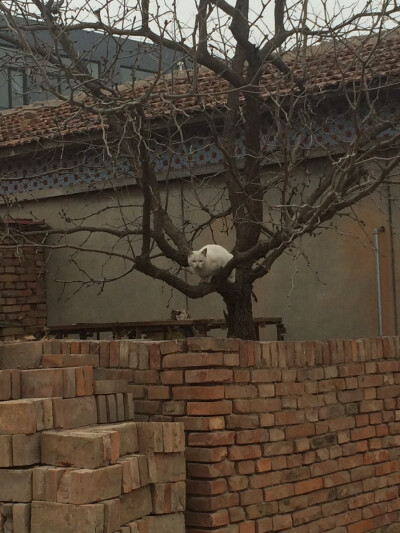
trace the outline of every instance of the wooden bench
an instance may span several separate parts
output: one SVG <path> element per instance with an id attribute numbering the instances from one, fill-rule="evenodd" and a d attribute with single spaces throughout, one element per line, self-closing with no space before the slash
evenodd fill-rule
<path id="1" fill-rule="evenodd" d="M 141 339 L 143 335 L 150 339 L 154 337 L 166 339 L 171 338 L 175 332 L 181 332 L 183 337 L 200 336 L 206 336 L 210 330 L 217 329 L 226 329 L 226 323 L 224 319 L 188 319 L 182 320 L 139 321 L 131 322 L 99 323 L 79 323 L 68 325 L 56 325 L 47 327 L 47 331 L 58 338 L 63 338 L 69 335 L 79 335 L 80 339 L 94 338 L 100 339 L 100 333 L 111 333 L 113 338 L 121 338 L 126 337 L 131 338 Z M 272 325 L 276 327 L 276 334 L 277 340 L 284 340 L 284 335 L 286 331 L 281 317 L 262 317 L 254 319 L 258 339 L 259 337 L 259 329 L 268 325 Z"/>

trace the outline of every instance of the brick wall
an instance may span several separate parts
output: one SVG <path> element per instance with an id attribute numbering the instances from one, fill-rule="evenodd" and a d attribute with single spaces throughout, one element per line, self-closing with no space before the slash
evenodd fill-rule
<path id="1" fill-rule="evenodd" d="M 186 340 L 147 344 L 128 341 L 101 343 L 102 365 L 119 368 L 131 381 L 128 390 L 133 393 L 137 420 L 183 420 L 186 432 L 187 493 L 186 532 L 191 533 L 262 533 L 272 531 L 307 533 L 327 531 L 337 533 L 360 533 L 365 531 L 400 532 L 400 338 L 390 338 L 320 342 L 278 342 L 260 343 L 195 338 Z"/>
<path id="2" fill-rule="evenodd" d="M 0 340 L 9 340 L 40 331 L 45 327 L 47 314 L 44 263 L 44 253 L 42 248 L 20 243 L 16 248 L 16 241 L 2 238 L 0 245 L 0 324 Z M 14 247 L 9 248 L 10 244 Z"/>
<path id="3" fill-rule="evenodd" d="M 40 355 L 28 362 L 31 368 L 69 366 L 79 360 L 87 365 L 91 354 L 95 354 L 94 371 L 97 416 L 118 416 L 117 394 L 133 394 L 136 421 L 182 421 L 185 427 L 187 480 L 186 533 L 262 533 L 270 531 L 304 533 L 324 532 L 345 533 L 379 532 L 397 533 L 400 529 L 400 338 L 388 338 L 318 342 L 278 342 L 258 343 L 212 338 L 156 342 L 132 341 L 96 341 L 90 342 L 46 341 L 40 344 Z M 8 365 L 13 357 L 0 349 L 0 361 Z M 145 533 L 160 533 L 160 529 L 149 529 Z M 110 401 L 109 394 L 115 394 L 115 400 Z"/>

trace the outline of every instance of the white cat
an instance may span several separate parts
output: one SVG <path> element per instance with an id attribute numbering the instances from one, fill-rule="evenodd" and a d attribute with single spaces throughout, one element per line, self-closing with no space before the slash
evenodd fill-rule
<path id="1" fill-rule="evenodd" d="M 188 257 L 188 263 L 192 273 L 197 274 L 204 282 L 210 282 L 213 276 L 217 274 L 230 260 L 233 256 L 230 252 L 220 245 L 211 244 L 203 247 L 199 250 L 191 252 Z M 230 274 L 226 280 L 230 283 L 235 283 L 235 269 Z"/>

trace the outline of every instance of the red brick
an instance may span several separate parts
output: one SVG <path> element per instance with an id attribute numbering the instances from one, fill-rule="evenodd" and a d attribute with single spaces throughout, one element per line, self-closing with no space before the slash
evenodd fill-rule
<path id="1" fill-rule="evenodd" d="M 161 400 L 135 400 L 135 409 L 136 413 L 141 414 L 145 414 L 146 416 L 157 415 L 161 412 L 162 405 Z M 107 397 L 112 396 L 111 394 Z"/>
<path id="2" fill-rule="evenodd" d="M 188 509 L 194 511 L 215 511 L 219 509 L 233 507 L 239 505 L 239 495 L 236 493 L 225 493 L 223 494 L 215 495 L 211 495 L 207 497 L 196 496 L 192 496 L 188 501 Z"/>
<path id="3" fill-rule="evenodd" d="M 239 354 L 235 353 L 225 353 L 224 356 L 224 366 L 238 367 L 239 365 Z"/>
<path id="4" fill-rule="evenodd" d="M 229 459 L 233 461 L 242 461 L 240 460 L 259 458 L 261 457 L 261 450 L 260 446 L 256 445 L 249 445 L 245 446 L 233 446 L 229 448 Z"/>
<path id="5" fill-rule="evenodd" d="M 257 533 L 269 533 L 272 529 L 272 519 L 273 518 L 265 517 L 258 520 L 257 521 Z"/>
<path id="6" fill-rule="evenodd" d="M 195 415 L 202 416 L 231 414 L 232 412 L 232 402 L 227 400 L 221 400 L 223 401 L 205 402 L 188 402 L 187 407 L 187 415 Z"/>
<path id="7" fill-rule="evenodd" d="M 212 464 L 188 463 L 187 466 L 189 477 L 202 478 L 208 479 L 224 477 L 233 475 L 235 473 L 234 464 L 233 462 L 224 460 L 218 463 Z"/>
<path id="8" fill-rule="evenodd" d="M 258 369 L 256 370 L 251 370 L 251 381 L 255 383 L 275 383 L 281 381 L 281 369 Z"/>
<path id="9" fill-rule="evenodd" d="M 269 427 L 274 425 L 275 423 L 275 419 L 274 414 L 270 413 L 266 413 L 264 414 L 260 414 L 260 426 L 265 427 Z"/>
<path id="10" fill-rule="evenodd" d="M 295 439 L 303 437 L 316 435 L 315 434 L 316 431 L 314 423 L 302 423 L 304 424 L 299 424 L 287 427 L 286 434 L 287 438 L 291 439 Z"/>
<path id="11" fill-rule="evenodd" d="M 33 469 L 10 469 L 2 468 L 0 471 L 0 501 L 5 502 L 32 502 L 32 473 Z"/>
<path id="12" fill-rule="evenodd" d="M 43 464 L 54 465 L 62 465 L 73 466 L 79 468 L 97 468 L 114 462 L 118 459 L 120 444 L 119 433 L 116 431 L 95 431 L 91 432 L 81 429 L 65 431 L 60 432 L 54 431 L 46 431 L 41 434 L 41 460 Z"/>
<path id="13" fill-rule="evenodd" d="M 223 526 L 229 523 L 229 518 L 228 511 L 224 509 L 221 509 L 214 512 L 186 512 L 185 516 L 185 520 L 186 526 L 200 526 L 210 528 L 214 528 L 218 526 Z"/>
<path id="14" fill-rule="evenodd" d="M 364 464 L 368 465 L 369 464 L 377 463 L 385 461 L 387 461 L 389 456 L 388 455 L 388 451 L 386 450 L 380 450 L 378 451 L 365 453 L 364 456 Z"/>
<path id="15" fill-rule="evenodd" d="M 350 433 L 351 437 L 351 440 L 361 440 L 370 438 L 375 436 L 376 432 L 375 427 L 368 426 L 368 427 L 357 428 L 352 430 Z"/>
<path id="16" fill-rule="evenodd" d="M 250 371 L 248 370 L 241 369 L 239 370 L 233 370 L 233 381 L 236 383 L 246 383 L 250 382 Z"/>
<path id="17" fill-rule="evenodd" d="M 158 385 L 148 386 L 148 399 L 151 400 L 161 400 L 170 399 L 171 397 L 171 391 L 170 387 L 166 386 Z"/>
<path id="18" fill-rule="evenodd" d="M 257 387 L 253 385 L 247 384 L 238 384 L 234 385 L 229 385 L 225 386 L 225 398 L 256 398 L 258 395 Z"/>
<path id="19" fill-rule="evenodd" d="M 165 385 L 169 385 L 182 384 L 183 382 L 183 376 L 184 374 L 182 370 L 168 370 L 160 373 L 161 382 Z"/>
<path id="20" fill-rule="evenodd" d="M 83 369 L 83 367 L 80 367 L 75 369 L 76 384 L 76 395 L 79 396 L 85 396 L 86 394 L 86 390 L 85 377 Z M 106 391 L 108 392 L 99 391 L 95 391 L 103 394 L 111 392 L 116 392 L 114 391 Z M 99 383 L 103 383 L 101 380 Z M 105 382 L 108 383 L 110 382 Z"/>
<path id="21" fill-rule="evenodd" d="M 270 501 L 279 500 L 283 498 L 288 498 L 294 496 L 294 486 L 295 485 L 292 483 L 280 485 L 275 485 L 271 488 L 264 489 L 265 501 Z"/>
<path id="22" fill-rule="evenodd" d="M 185 431 L 203 431 L 220 430 L 225 429 L 225 421 L 223 416 L 207 417 L 203 417 L 194 416 L 190 417 L 180 417 L 179 421 L 184 423 Z"/>
<path id="23" fill-rule="evenodd" d="M 188 446 L 204 446 L 208 447 L 217 446 L 224 446 L 229 445 L 234 443 L 235 436 L 235 432 L 231 431 L 215 431 L 211 432 L 189 433 L 188 438 Z"/>
<path id="24" fill-rule="evenodd" d="M 99 363 L 101 367 L 105 367 L 106 368 L 110 366 L 110 343 L 107 341 L 101 341 L 100 344 L 99 359 Z"/>
<path id="25" fill-rule="evenodd" d="M 240 445 L 242 444 L 261 443 L 268 441 L 268 430 L 261 428 L 260 429 L 248 430 L 238 431 L 236 434 L 236 443 Z"/>
<path id="26" fill-rule="evenodd" d="M 338 472 L 328 475 L 326 475 L 323 480 L 324 482 L 324 486 L 328 488 L 330 488 L 334 486 L 349 483 L 350 479 L 350 474 L 347 472 Z"/>
<path id="27" fill-rule="evenodd" d="M 304 394 L 304 383 L 298 383 L 288 382 L 286 383 L 276 383 L 275 387 L 276 389 L 276 395 L 278 396 L 285 395 L 283 396 L 290 395 L 300 395 Z"/>
<path id="28" fill-rule="evenodd" d="M 177 368 L 200 367 L 223 366 L 224 362 L 224 357 L 222 352 L 209 353 L 203 352 L 199 352 L 195 353 L 171 353 L 162 357 L 162 368 Z M 163 346 L 161 343 L 161 350 L 163 353 Z"/>
<path id="29" fill-rule="evenodd" d="M 293 513 L 293 525 L 296 526 L 303 524 L 307 524 L 311 522 L 315 521 L 322 517 L 322 510 L 320 506 L 310 506 L 306 509 L 297 511 Z"/>
<path id="30" fill-rule="evenodd" d="M 209 481 L 201 480 L 194 480 L 188 479 L 186 482 L 186 489 L 188 494 L 207 495 L 213 495 L 220 494 L 226 492 L 227 488 L 227 482 L 225 478 L 215 479 Z"/>
<path id="31" fill-rule="evenodd" d="M 225 398 L 225 390 L 224 386 L 220 385 L 214 386 L 203 386 L 173 387 L 172 391 L 173 393 L 173 398 L 177 400 L 185 399 L 190 400 L 217 400 Z"/>
<path id="32" fill-rule="evenodd" d="M 321 476 L 335 472 L 339 470 L 338 463 L 334 460 L 326 460 L 328 461 L 324 461 L 316 463 L 315 464 L 310 466 L 311 475 L 314 477 L 315 476 Z"/>
<path id="33" fill-rule="evenodd" d="M 67 429 L 90 425 L 97 423 L 97 408 L 94 396 L 86 396 L 82 397 L 62 399 L 58 398 L 53 399 L 54 427 Z"/>
<path id="34" fill-rule="evenodd" d="M 283 441 L 281 442 L 271 443 L 263 445 L 264 451 L 264 456 L 272 456 L 284 454 L 292 454 L 294 449 L 293 442 L 289 441 Z"/>
<path id="35" fill-rule="evenodd" d="M 10 400 L 12 397 L 11 374 L 11 370 L 0 370 L 0 401 L 6 400 Z"/>
<path id="36" fill-rule="evenodd" d="M 301 481 L 295 484 L 295 494 L 298 495 L 304 494 L 313 491 L 321 489 L 323 486 L 323 478 L 312 478 L 314 479 L 304 480 L 306 481 Z"/>
<path id="37" fill-rule="evenodd" d="M 249 489 L 242 491 L 240 494 L 240 505 L 244 507 L 245 506 L 246 506 L 263 502 L 263 493 L 262 489 Z"/>
<path id="38" fill-rule="evenodd" d="M 272 399 L 237 399 L 233 401 L 234 408 L 236 413 L 246 414 L 247 413 L 266 413 L 281 410 L 281 400 L 276 398 Z"/>
<path id="39" fill-rule="evenodd" d="M 184 452 L 178 452 L 176 453 L 149 453 L 148 456 L 149 476 L 150 482 L 155 483 L 182 481 L 186 480 Z"/>
<path id="40" fill-rule="evenodd" d="M 197 369 L 195 370 L 186 370 L 184 374 L 186 383 L 216 383 L 233 382 L 233 371 L 228 369 Z M 197 354 L 192 354 L 195 355 L 197 358 Z"/>
<path id="41" fill-rule="evenodd" d="M 270 515 L 276 514 L 278 511 L 278 502 L 263 502 L 248 506 L 246 509 L 247 518 L 252 519 L 258 519 L 265 516 Z"/>
<path id="42" fill-rule="evenodd" d="M 150 486 L 143 486 L 128 493 L 120 495 L 120 523 L 125 524 L 138 518 L 148 515 L 152 512 L 152 502 Z"/>
<path id="43" fill-rule="evenodd" d="M 249 480 L 247 476 L 245 475 L 236 475 L 228 478 L 228 484 L 229 490 L 234 492 L 239 491 L 245 490 L 247 489 L 249 484 Z"/>
<path id="44" fill-rule="evenodd" d="M 260 425 L 259 415 L 243 415 L 231 414 L 226 417 L 227 427 L 230 429 L 247 429 L 258 428 Z"/>
<path id="45" fill-rule="evenodd" d="M 26 400 L 12 400 L 0 402 L 0 434 L 18 434 L 20 433 L 27 434 L 36 432 L 37 428 L 37 414 L 34 401 Z"/>
<path id="46" fill-rule="evenodd" d="M 12 435 L 12 462 L 13 466 L 25 466 L 40 463 L 40 432 L 26 435 L 24 434 Z"/>
<path id="47" fill-rule="evenodd" d="M 255 533 L 256 531 L 256 526 L 254 521 L 250 522 L 247 522 L 239 524 L 239 533 Z"/>
<path id="48" fill-rule="evenodd" d="M 289 513 L 285 515 L 281 515 L 275 516 L 272 518 L 273 526 L 273 531 L 278 531 L 286 529 L 290 529 L 292 526 L 292 517 Z"/>
<path id="49" fill-rule="evenodd" d="M 348 501 L 348 502 L 349 509 L 352 509 L 360 507 L 364 507 L 373 503 L 374 503 L 374 495 L 373 491 L 368 493 L 359 495 L 352 498 Z"/>
<path id="50" fill-rule="evenodd" d="M 150 344 L 149 349 L 149 361 L 150 369 L 157 369 L 157 370 L 161 368 L 161 358 L 159 345 L 154 343 L 155 344 Z"/>
<path id="51" fill-rule="evenodd" d="M 275 413 L 275 425 L 282 425 L 297 424 L 303 422 L 305 417 L 305 413 L 301 411 L 295 410 L 290 410 L 286 411 L 282 411 Z"/>
<path id="52" fill-rule="evenodd" d="M 270 458 L 261 458 L 256 461 L 256 471 L 259 472 L 263 472 L 270 471 L 271 469 L 272 462 Z"/>
<path id="53" fill-rule="evenodd" d="M 385 463 L 376 465 L 375 471 L 377 476 L 384 475 L 400 470 L 400 460 L 394 460 Z"/>
<path id="54" fill-rule="evenodd" d="M 74 524 L 77 531 L 82 531 L 86 528 L 89 532 L 104 528 L 104 508 L 103 504 L 78 505 L 67 505 L 59 503 L 37 501 L 32 503 L 31 516 L 31 533 L 41 533 L 45 531 L 62 531 L 66 524 Z"/>
<path id="55" fill-rule="evenodd" d="M 237 339 L 224 338 L 202 337 L 192 337 L 187 339 L 187 346 L 190 351 L 195 352 L 218 351 L 234 352 L 238 352 L 239 348 L 239 340 Z"/>
<path id="56" fill-rule="evenodd" d="M 255 473 L 256 467 L 256 462 L 253 460 L 243 460 L 238 462 L 236 466 L 237 472 L 241 475 L 245 475 L 247 476 Z"/>
<path id="57" fill-rule="evenodd" d="M 135 384 L 144 384 L 148 385 L 153 384 L 159 384 L 159 379 L 160 373 L 156 370 L 135 370 L 133 373 L 133 380 Z"/>
<path id="58" fill-rule="evenodd" d="M 399 495 L 399 488 L 396 486 L 392 486 L 394 487 L 385 488 L 378 490 L 375 491 L 375 503 L 379 503 L 380 502 L 395 499 L 397 499 Z"/>
<path id="59" fill-rule="evenodd" d="M 352 456 L 339 458 L 338 463 L 340 470 L 348 470 L 357 467 L 361 466 L 363 463 L 363 455 L 361 454 L 357 454 Z"/>
<path id="60" fill-rule="evenodd" d="M 122 465 L 111 465 L 105 467 L 92 470 L 87 469 L 81 470 L 67 470 L 60 480 L 57 492 L 57 502 L 62 503 L 82 504 L 91 503 L 101 500 L 114 498 L 121 495 L 122 473 Z"/>
<path id="61" fill-rule="evenodd" d="M 0 468 L 9 467 L 13 467 L 12 442 L 12 435 L 0 435 Z"/>
<path id="62" fill-rule="evenodd" d="M 191 462 L 211 463 L 215 463 L 219 462 L 223 460 L 227 457 L 228 452 L 226 447 L 214 447 L 210 448 L 200 447 L 195 447 L 191 446 L 186 448 L 185 454 L 186 456 L 186 461 Z"/>
<path id="63" fill-rule="evenodd" d="M 137 422 L 136 425 L 138 437 L 139 449 L 141 453 L 150 452 L 164 452 L 163 432 L 163 428 L 161 423 L 155 422 Z"/>
<path id="64" fill-rule="evenodd" d="M 260 474 L 256 474 L 250 477 L 249 487 L 253 488 L 261 488 L 268 487 L 275 484 L 279 484 L 283 482 L 283 477 L 282 472 L 277 471 L 275 472 L 271 472 Z"/>
<path id="65" fill-rule="evenodd" d="M 34 397 L 38 398 L 53 397 L 63 397 L 63 371 L 60 369 L 52 369 L 43 369 L 25 370 L 21 371 L 21 397 L 28 398 Z"/>

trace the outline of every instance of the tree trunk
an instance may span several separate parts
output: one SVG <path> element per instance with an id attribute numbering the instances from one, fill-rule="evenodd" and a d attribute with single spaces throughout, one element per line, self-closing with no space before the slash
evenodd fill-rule
<path id="1" fill-rule="evenodd" d="M 238 286 L 236 285 L 233 291 L 223 295 L 224 301 L 227 307 L 226 320 L 228 329 L 227 336 L 232 337 L 251 340 L 258 340 L 257 335 L 257 331 L 253 321 L 252 304 L 252 285 L 246 282 Z"/>

